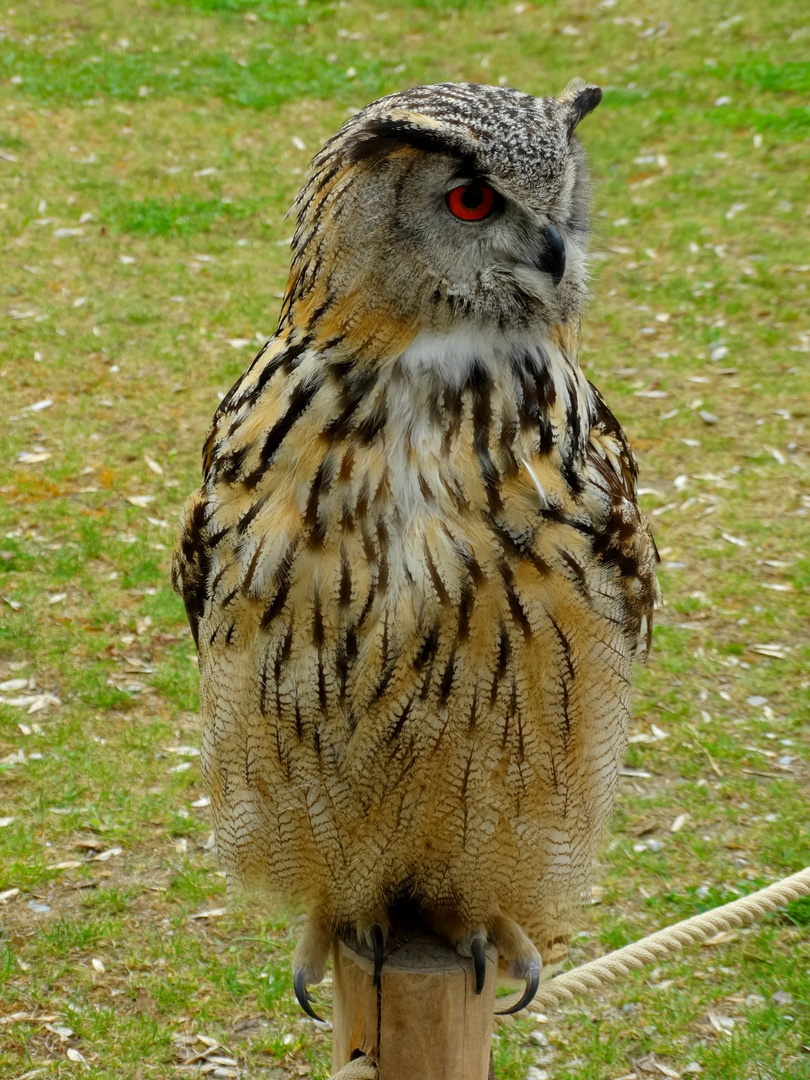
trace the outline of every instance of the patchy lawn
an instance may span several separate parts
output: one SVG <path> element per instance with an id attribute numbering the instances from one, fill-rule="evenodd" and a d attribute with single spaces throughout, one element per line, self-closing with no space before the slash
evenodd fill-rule
<path id="1" fill-rule="evenodd" d="M 195 1076 L 328 1077 L 329 1039 L 293 1005 L 290 967 L 296 915 L 226 907 L 197 760 L 196 663 L 183 612 L 167 581 L 179 506 L 198 481 L 200 447 L 216 403 L 274 328 L 291 230 L 284 218 L 310 156 L 350 113 L 379 94 L 416 83 L 445 80 L 503 81 L 535 93 L 557 93 L 575 73 L 602 83 L 605 101 L 582 127 L 595 181 L 594 293 L 583 331 L 582 362 L 624 424 L 640 456 L 643 496 L 661 549 L 663 594 L 651 665 L 639 675 L 635 717 L 619 801 L 572 958 L 575 964 L 808 865 L 810 425 L 807 150 L 810 126 L 806 15 L 798 3 L 618 1 L 499 4 L 483 0 L 351 0 L 20 0 L 0 16 L 0 220 L 2 230 L 0 536 L 0 1076 L 132 1078 Z M 498 1023 L 495 1070 L 499 1080 L 612 1080 L 664 1076 L 757 1080 L 810 1077 L 810 900 L 557 1012 Z"/>

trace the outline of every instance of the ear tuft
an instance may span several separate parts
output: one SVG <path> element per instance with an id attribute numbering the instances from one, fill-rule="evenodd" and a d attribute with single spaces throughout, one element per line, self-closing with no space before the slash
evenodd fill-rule
<path id="1" fill-rule="evenodd" d="M 587 84 L 580 78 L 574 78 L 564 89 L 557 99 L 566 109 L 567 114 L 566 119 L 569 136 L 573 134 L 576 128 L 582 119 L 596 108 L 602 99 L 602 91 L 598 86 Z"/>

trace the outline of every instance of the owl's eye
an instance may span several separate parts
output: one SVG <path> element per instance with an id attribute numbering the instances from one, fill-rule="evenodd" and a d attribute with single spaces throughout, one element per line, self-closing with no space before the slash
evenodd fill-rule
<path id="1" fill-rule="evenodd" d="M 493 210 L 496 200 L 496 195 L 492 188 L 480 183 L 470 183 L 453 188 L 447 195 L 447 205 L 452 214 L 463 221 L 480 221 L 487 217 Z"/>

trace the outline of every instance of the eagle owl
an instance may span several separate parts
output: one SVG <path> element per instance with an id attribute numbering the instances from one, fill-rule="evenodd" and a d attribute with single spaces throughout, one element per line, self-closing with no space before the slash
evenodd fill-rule
<path id="1" fill-rule="evenodd" d="M 291 268 L 276 333 L 221 402 L 203 450 L 203 484 L 187 505 L 172 569 L 200 654 L 203 774 L 210 793 L 219 855 L 231 882 L 257 886 L 305 907 L 309 915 L 294 958 L 296 995 L 313 1016 L 307 985 L 321 980 L 334 933 L 352 933 L 373 949 L 378 977 L 395 913 L 405 910 L 473 960 L 479 993 L 485 978 L 485 945 L 495 943 L 502 963 L 527 983 L 516 1010 L 536 991 L 541 968 L 565 957 L 602 824 L 611 808 L 627 726 L 632 663 L 647 652 L 656 593 L 654 543 L 636 502 L 636 464 L 620 425 L 577 365 L 578 330 L 586 295 L 589 192 L 585 156 L 574 129 L 602 98 L 600 89 L 576 79 L 556 98 L 536 98 L 509 88 L 466 84 L 422 86 L 381 99 L 355 114 L 314 158 L 296 202 Z"/>

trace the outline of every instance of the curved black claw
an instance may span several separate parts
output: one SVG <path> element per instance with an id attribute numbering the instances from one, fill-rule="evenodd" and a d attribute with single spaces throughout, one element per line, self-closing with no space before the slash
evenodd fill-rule
<path id="1" fill-rule="evenodd" d="M 385 943 L 383 929 L 377 924 L 370 926 L 369 933 L 373 952 L 374 964 L 373 983 L 375 987 L 379 988 L 381 980 L 381 973 L 384 960 L 384 947 Z"/>
<path id="2" fill-rule="evenodd" d="M 480 995 L 484 989 L 486 974 L 486 946 L 484 938 L 482 934 L 475 934 L 470 941 L 470 953 L 473 959 L 476 983 L 476 994 Z"/>
<path id="3" fill-rule="evenodd" d="M 308 992 L 306 984 L 306 970 L 303 968 L 296 968 L 294 972 L 294 992 L 299 1004 L 305 1013 L 315 1020 L 324 1023 L 323 1019 L 315 1013 L 310 1004 L 310 1002 L 315 1000 Z"/>
<path id="4" fill-rule="evenodd" d="M 526 985 L 523 993 L 519 1000 L 508 1009 L 496 1013 L 496 1015 L 508 1015 L 516 1013 L 527 1006 L 533 999 L 539 986 L 541 965 L 537 960 L 532 959 L 527 962 Z"/>

